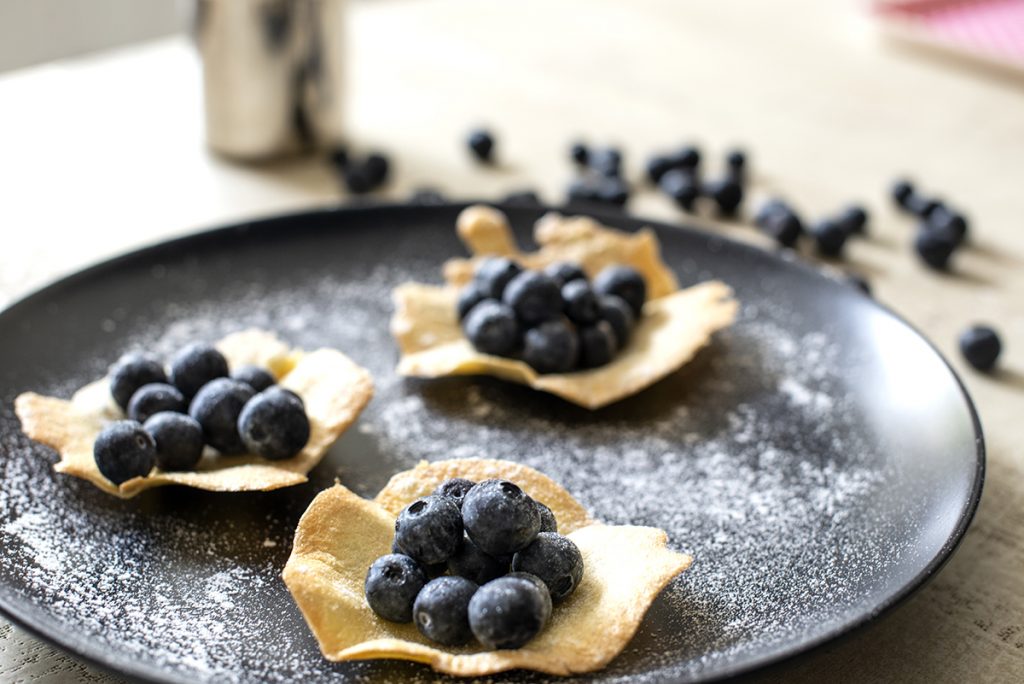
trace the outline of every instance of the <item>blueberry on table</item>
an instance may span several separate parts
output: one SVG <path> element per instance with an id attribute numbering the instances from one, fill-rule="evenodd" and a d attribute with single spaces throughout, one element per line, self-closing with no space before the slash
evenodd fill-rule
<path id="1" fill-rule="evenodd" d="M 620 177 L 614 176 L 601 179 L 596 185 L 596 198 L 600 203 L 623 207 L 628 201 L 630 194 L 629 185 Z"/>
<path id="2" fill-rule="evenodd" d="M 543 629 L 549 616 L 543 588 L 527 578 L 506 576 L 492 581 L 478 589 L 469 603 L 469 622 L 474 636 L 488 649 L 516 649 L 526 644 Z"/>
<path id="3" fill-rule="evenodd" d="M 636 317 L 640 316 L 647 294 L 645 279 L 636 269 L 626 266 L 610 266 L 601 271 L 594 280 L 593 286 L 598 295 L 613 295 L 621 298 L 628 303 Z"/>
<path id="4" fill-rule="evenodd" d="M 345 185 L 349 192 L 355 194 L 363 194 L 368 192 L 374 188 L 374 184 L 371 180 L 367 170 L 363 164 L 352 163 L 345 169 L 344 176 Z"/>
<path id="5" fill-rule="evenodd" d="M 261 392 L 276 384 L 274 376 L 265 369 L 255 365 L 243 365 L 233 371 L 229 377 L 234 380 L 247 384 L 257 392 Z"/>
<path id="6" fill-rule="evenodd" d="M 563 287 L 570 281 L 579 279 L 586 280 L 587 276 L 579 265 L 571 262 L 554 262 L 543 269 L 543 273 L 555 281 L 559 288 Z"/>
<path id="7" fill-rule="evenodd" d="M 522 268 L 514 261 L 505 257 L 487 257 L 480 261 L 475 268 L 473 279 L 479 285 L 489 298 L 501 299 L 507 285 L 517 275 L 522 272 Z"/>
<path id="8" fill-rule="evenodd" d="M 523 339 L 522 360 L 532 367 L 537 373 L 565 373 L 574 369 L 578 360 L 579 342 L 577 333 L 573 326 L 564 318 L 545 322 L 526 331 Z"/>
<path id="9" fill-rule="evenodd" d="M 161 412 L 153 415 L 142 426 L 152 437 L 156 446 L 156 465 L 163 471 L 181 471 L 193 469 L 200 460 L 204 444 L 202 429 L 198 422 L 183 413 Z"/>
<path id="10" fill-rule="evenodd" d="M 467 535 L 484 552 L 493 556 L 502 556 L 512 554 L 529 545 L 536 537 L 540 529 L 540 515 L 534 501 L 521 488 L 507 480 L 491 479 L 480 482 L 467 493 L 462 508 L 462 517 Z"/>
<path id="11" fill-rule="evenodd" d="M 561 287 L 561 295 L 566 316 L 573 322 L 579 324 L 588 324 L 593 323 L 597 320 L 599 313 L 597 296 L 591 287 L 590 283 L 582 279 L 573 279 Z"/>
<path id="12" fill-rule="evenodd" d="M 944 205 L 937 199 L 921 197 L 913 194 L 906 202 L 904 206 L 911 213 L 923 219 L 927 219 L 935 212 L 944 208 Z"/>
<path id="13" fill-rule="evenodd" d="M 381 153 L 377 152 L 368 155 L 363 164 L 363 169 L 366 177 L 372 188 L 376 188 L 385 183 L 388 177 L 390 169 L 390 162 L 387 156 Z"/>
<path id="14" fill-rule="evenodd" d="M 483 584 L 508 573 L 511 565 L 511 555 L 493 556 L 484 552 L 466 536 L 463 540 L 462 545 L 456 553 L 448 559 L 447 568 L 452 575 L 466 578 L 478 584 Z"/>
<path id="15" fill-rule="evenodd" d="M 701 155 L 700 151 L 696 146 L 688 145 L 681 148 L 668 157 L 673 168 L 694 171 L 694 172 L 699 168 L 701 160 Z"/>
<path id="16" fill-rule="evenodd" d="M 151 416 L 162 411 L 184 413 L 187 409 L 184 395 L 175 387 L 166 383 L 151 383 L 139 388 L 132 397 L 127 410 L 128 419 L 143 423 Z"/>
<path id="17" fill-rule="evenodd" d="M 466 336 L 475 349 L 481 353 L 499 356 L 508 356 L 517 348 L 520 336 L 519 326 L 514 310 L 507 305 L 494 300 L 484 300 L 472 308 L 463 322 L 463 329 Z"/>
<path id="18" fill-rule="evenodd" d="M 514 555 L 512 563 L 513 571 L 530 573 L 540 578 L 546 585 L 553 601 L 557 602 L 571 595 L 582 579 L 584 570 L 583 558 L 577 546 L 568 538 L 553 532 L 541 532 L 531 544 Z"/>
<path id="19" fill-rule="evenodd" d="M 1001 352 L 1002 347 L 1000 339 L 995 330 L 985 325 L 975 325 L 963 332 L 960 337 L 959 344 L 961 352 L 970 365 L 981 371 L 990 371 L 995 365 Z"/>
<path id="20" fill-rule="evenodd" d="M 459 646 L 467 643 L 474 637 L 469 624 L 468 610 L 470 601 L 478 589 L 477 584 L 465 578 L 456 576 L 446 576 L 431 580 L 422 589 L 415 600 L 413 610 L 413 620 L 421 634 L 435 642 L 448 646 Z"/>
<path id="21" fill-rule="evenodd" d="M 588 164 L 589 160 L 589 149 L 585 143 L 578 141 L 570 145 L 570 157 L 575 164 L 583 166 Z"/>
<path id="22" fill-rule="evenodd" d="M 451 478 L 440 484 L 432 493 L 433 495 L 447 497 L 451 499 L 460 510 L 466 493 L 475 485 L 475 482 L 464 478 Z"/>
<path id="23" fill-rule="evenodd" d="M 947 230 L 940 229 L 924 224 L 919 229 L 914 244 L 915 250 L 921 259 L 930 267 L 937 270 L 944 270 L 948 267 L 949 261 L 959 243 L 955 234 Z"/>
<path id="24" fill-rule="evenodd" d="M 156 445 L 152 436 L 136 421 L 124 420 L 111 422 L 99 433 L 94 443 L 93 452 L 96 465 L 102 475 L 116 486 L 135 477 L 144 477 L 149 474 L 156 462 Z"/>
<path id="25" fill-rule="evenodd" d="M 736 214 L 743 199 L 743 186 L 732 177 L 709 182 L 703 187 L 703 194 L 711 198 L 717 206 L 719 213 L 723 216 L 732 216 Z"/>
<path id="26" fill-rule="evenodd" d="M 343 145 L 337 145 L 330 149 L 328 153 L 328 159 L 333 166 L 339 170 L 343 170 L 349 165 L 349 157 L 348 148 Z"/>
<path id="27" fill-rule="evenodd" d="M 890 189 L 890 194 L 895 203 L 906 210 L 909 200 L 915 195 L 915 187 L 910 181 L 903 179 L 899 179 L 893 183 Z"/>
<path id="28" fill-rule="evenodd" d="M 843 210 L 835 220 L 851 235 L 865 235 L 868 218 L 868 212 L 862 207 L 858 205 L 851 205 Z"/>
<path id="29" fill-rule="evenodd" d="M 285 392 L 264 392 L 253 397 L 246 403 L 238 417 L 237 428 L 242 441 L 249 452 L 270 460 L 281 460 L 294 457 L 304 448 L 309 439 L 311 430 L 309 420 L 301 403 Z"/>
<path id="30" fill-rule="evenodd" d="M 760 205 L 754 217 L 754 224 L 761 228 L 765 228 L 769 221 L 779 215 L 791 214 L 795 216 L 795 213 L 789 204 L 780 198 L 775 197 L 768 200 Z"/>
<path id="31" fill-rule="evenodd" d="M 931 213 L 927 220 L 929 226 L 934 229 L 947 232 L 953 236 L 958 244 L 962 243 L 966 238 L 968 230 L 968 225 L 966 219 L 961 215 L 944 206 Z"/>
<path id="32" fill-rule="evenodd" d="M 458 551 L 463 539 L 463 520 L 459 508 L 449 497 L 430 495 L 416 500 L 402 510 L 395 522 L 395 541 L 405 554 L 424 565 L 431 565 L 445 562 Z"/>
<path id="33" fill-rule="evenodd" d="M 485 163 L 491 161 L 494 148 L 494 139 L 492 135 L 489 131 L 482 129 L 471 131 L 467 139 L 467 145 L 474 156 L 480 161 Z"/>
<path id="34" fill-rule="evenodd" d="M 189 415 L 201 425 L 206 443 L 225 455 L 244 453 L 247 449 L 238 431 L 238 419 L 245 405 L 255 394 L 252 388 L 247 384 L 226 378 L 217 378 L 203 386 L 194 397 L 189 407 Z"/>
<path id="35" fill-rule="evenodd" d="M 794 247 L 803 233 L 803 227 L 799 218 L 790 211 L 781 210 L 768 215 L 763 221 L 761 225 L 763 232 L 774 239 L 779 245 L 789 248 Z"/>
<path id="36" fill-rule="evenodd" d="M 479 282 L 474 280 L 465 285 L 459 292 L 457 300 L 457 313 L 460 321 L 464 320 L 471 310 L 479 303 L 486 300 L 491 299 L 488 288 Z"/>
<path id="37" fill-rule="evenodd" d="M 735 149 L 728 152 L 726 156 L 726 164 L 727 168 L 731 174 L 742 174 L 746 167 L 746 154 L 741 150 Z"/>
<path id="38" fill-rule="evenodd" d="M 539 271 L 527 270 L 516 275 L 508 284 L 502 296 L 504 303 L 511 307 L 519 321 L 527 326 L 534 325 L 560 317 L 562 313 L 562 301 L 559 287 L 553 279 Z"/>
<path id="39" fill-rule="evenodd" d="M 577 178 L 570 182 L 566 192 L 566 204 L 591 203 L 596 203 L 601 202 L 596 184 L 585 178 Z"/>
<path id="40" fill-rule="evenodd" d="M 228 376 L 228 365 L 224 356 L 212 346 L 204 344 L 197 343 L 188 346 L 179 351 L 171 360 L 169 377 L 170 383 L 179 389 L 184 396 L 186 400 L 190 400 L 204 385 L 215 379 Z"/>
<path id="41" fill-rule="evenodd" d="M 539 501 L 535 500 L 534 501 L 541 519 L 540 532 L 557 532 L 557 521 L 554 514 L 548 506 Z"/>
<path id="42" fill-rule="evenodd" d="M 660 155 L 654 155 L 647 160 L 646 169 L 646 173 L 649 180 L 654 184 L 658 184 L 666 173 L 672 169 L 672 164 L 668 156 Z"/>
<path id="43" fill-rule="evenodd" d="M 123 356 L 113 367 L 110 374 L 110 391 L 115 401 L 122 410 L 126 410 L 133 395 L 142 386 L 153 383 L 167 383 L 167 377 L 161 363 L 151 356 L 136 353 Z"/>
<path id="44" fill-rule="evenodd" d="M 825 218 L 814 225 L 811 232 L 814 239 L 816 248 L 819 254 L 829 257 L 837 257 L 841 255 L 844 246 L 849 235 L 842 225 L 836 221 Z"/>
<path id="45" fill-rule="evenodd" d="M 585 369 L 603 366 L 612 361 L 618 351 L 617 338 L 613 329 L 607 321 L 601 320 L 592 325 L 581 326 L 578 331 L 580 348 L 579 357 L 579 366 Z"/>
<path id="46" fill-rule="evenodd" d="M 414 604 L 417 596 L 426 583 L 427 578 L 423 570 L 417 562 L 408 556 L 401 554 L 390 554 L 379 558 L 370 566 L 363 586 L 368 605 L 379 617 L 393 622 L 404 623 L 412 621 Z"/>
<path id="47" fill-rule="evenodd" d="M 679 207 L 688 212 L 693 211 L 694 205 L 701 192 L 700 185 L 692 172 L 682 169 L 673 169 L 666 172 L 660 179 L 659 188 L 675 202 Z"/>
<path id="48" fill-rule="evenodd" d="M 610 324 L 615 334 L 616 340 L 616 345 L 618 349 L 625 347 L 628 342 L 635 324 L 635 317 L 632 309 L 623 298 L 614 295 L 603 295 L 598 298 L 599 317 Z"/>
<path id="49" fill-rule="evenodd" d="M 588 163 L 589 167 L 601 175 L 608 177 L 615 177 L 621 175 L 622 156 L 621 151 L 613 147 L 606 148 L 590 151 Z"/>

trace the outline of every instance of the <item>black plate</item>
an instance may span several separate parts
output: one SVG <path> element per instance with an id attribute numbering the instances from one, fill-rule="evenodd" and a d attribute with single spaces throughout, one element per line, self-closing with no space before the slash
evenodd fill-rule
<path id="1" fill-rule="evenodd" d="M 361 494 L 373 495 L 393 473 L 426 459 L 478 456 L 521 460 L 554 476 L 605 522 L 650 524 L 667 529 L 673 546 L 693 554 L 697 561 L 655 603 L 632 643 L 608 668 L 585 679 L 605 681 L 677 681 L 707 679 L 742 672 L 806 650 L 869 620 L 922 584 L 952 552 L 971 518 L 980 494 L 984 462 L 980 428 L 969 399 L 951 369 L 920 334 L 860 293 L 805 266 L 702 232 L 657 225 L 665 257 L 685 284 L 718 277 L 733 285 L 743 305 L 741 319 L 682 371 L 628 400 L 594 413 L 524 388 L 488 379 L 404 380 L 393 373 L 397 354 L 388 332 L 391 287 L 408 279 L 437 282 L 442 259 L 463 252 L 452 231 L 458 207 L 381 207 L 318 212 L 241 225 L 167 243 L 102 264 L 50 286 L 0 314 L 0 545 L 0 609 L 17 623 L 82 657 L 139 678 L 163 681 L 309 681 L 325 677 L 419 679 L 430 672 L 417 664 L 378 661 L 335 665 L 323 660 L 280 578 L 296 521 L 314 495 L 337 479 Z M 22 436 L 11 407 L 15 395 L 27 389 L 63 396 L 98 376 L 126 349 L 143 348 L 167 355 L 179 345 L 253 325 L 270 328 L 301 346 L 331 345 L 347 352 L 376 376 L 377 395 L 355 428 L 342 438 L 305 485 L 265 494 L 211 494 L 180 488 L 155 489 L 127 502 L 107 496 L 88 483 L 52 472 L 53 453 Z M 524 242 L 538 210 L 508 209 Z M 643 225 L 634 219 L 605 215 L 604 221 L 629 230 Z M 541 681 L 543 676 L 512 672 L 496 680 Z"/>

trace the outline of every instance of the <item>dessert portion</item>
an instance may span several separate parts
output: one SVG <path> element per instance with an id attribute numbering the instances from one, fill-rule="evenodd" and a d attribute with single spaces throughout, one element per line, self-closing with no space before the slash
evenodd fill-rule
<path id="1" fill-rule="evenodd" d="M 178 484 L 214 491 L 270 490 L 307 481 L 306 475 L 357 416 L 374 393 L 370 374 L 336 349 L 320 349 L 309 353 L 290 348 L 268 331 L 251 330 L 229 335 L 213 346 L 197 344 L 181 349 L 166 369 L 159 360 L 140 354 L 126 355 L 113 367 L 109 376 L 84 386 L 69 401 L 27 392 L 16 398 L 15 409 L 26 435 L 57 450 L 61 457 L 54 470 L 87 479 L 106 492 L 127 498 L 154 486 Z"/>
<path id="2" fill-rule="evenodd" d="M 650 230 L 628 233 L 607 228 L 588 218 L 547 214 L 535 226 L 536 252 L 520 251 L 504 214 L 490 207 L 476 206 L 465 209 L 457 220 L 457 232 L 474 257 L 449 260 L 444 266 L 445 286 L 402 283 L 393 293 L 396 309 L 390 325 L 402 353 L 397 371 L 403 375 L 429 378 L 456 375 L 488 374 L 552 393 L 592 410 L 633 395 L 686 364 L 716 331 L 733 323 L 739 308 L 730 288 L 720 281 L 707 281 L 681 291 L 671 270 L 662 262 L 656 237 Z"/>
<path id="3" fill-rule="evenodd" d="M 689 556 L 668 550 L 664 531 L 646 527 L 605 525 L 595 521 L 567 491 L 535 469 L 507 461 L 467 459 L 422 464 L 395 476 L 373 500 L 365 500 L 339 484 L 319 494 L 301 518 L 283 577 L 326 657 L 334 661 L 383 658 L 419 661 L 446 673 L 474 677 L 522 667 L 561 676 L 603 668 L 626 646 L 661 589 L 692 562 Z"/>

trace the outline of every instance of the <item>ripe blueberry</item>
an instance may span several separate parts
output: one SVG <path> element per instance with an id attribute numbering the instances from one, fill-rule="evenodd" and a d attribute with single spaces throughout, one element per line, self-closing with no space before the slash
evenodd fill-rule
<path id="1" fill-rule="evenodd" d="M 495 580 L 479 588 L 471 600 L 469 606 L 469 622 L 474 635 L 487 649 L 514 649 L 523 646 L 542 630 L 549 615 L 543 589 L 527 578 L 506 576 Z"/>
<path id="2" fill-rule="evenodd" d="M 211 346 L 197 343 L 188 346 L 179 351 L 170 362 L 170 383 L 177 387 L 188 401 L 192 399 L 201 388 L 212 380 L 228 376 L 228 363 L 221 353 Z"/>
<path id="3" fill-rule="evenodd" d="M 599 313 L 597 297 L 588 282 L 583 279 L 574 279 L 561 287 L 561 296 L 564 304 L 564 312 L 571 321 L 578 324 L 589 324 L 596 321 Z"/>
<path id="4" fill-rule="evenodd" d="M 673 168 L 694 171 L 698 170 L 701 160 L 701 154 L 699 148 L 689 145 L 681 148 L 668 157 Z"/>
<path id="5" fill-rule="evenodd" d="M 519 326 L 512 308 L 500 302 L 492 300 L 484 300 L 472 308 L 463 322 L 464 333 L 476 350 L 482 353 L 508 357 L 516 348 L 519 341 Z"/>
<path id="6" fill-rule="evenodd" d="M 393 622 L 406 623 L 412 621 L 414 601 L 427 580 L 425 573 L 418 563 L 408 556 L 401 554 L 390 554 L 379 558 L 370 566 L 364 584 L 364 590 L 369 607 L 380 617 Z"/>
<path id="7" fill-rule="evenodd" d="M 958 241 L 954 233 L 947 230 L 934 228 L 924 223 L 919 229 L 914 243 L 915 249 L 921 259 L 929 266 L 937 270 L 943 270 L 947 268 L 951 257 L 958 245 Z"/>
<path id="8" fill-rule="evenodd" d="M 511 563 L 511 555 L 491 556 L 483 551 L 466 536 L 459 550 L 447 560 L 447 569 L 453 575 L 464 577 L 478 584 L 483 584 L 508 573 Z"/>
<path id="9" fill-rule="evenodd" d="M 643 277 L 636 269 L 626 266 L 612 266 L 606 268 L 598 274 L 594 281 L 594 289 L 598 295 L 616 295 L 628 303 L 636 317 L 640 315 L 647 295 L 646 284 Z"/>
<path id="10" fill-rule="evenodd" d="M 202 429 L 198 422 L 183 413 L 161 412 L 153 415 L 145 422 L 143 427 L 154 439 L 156 447 L 156 464 L 162 471 L 178 471 L 189 470 L 195 467 L 201 457 L 204 444 Z"/>
<path id="11" fill-rule="evenodd" d="M 388 157 L 379 152 L 369 153 L 363 164 L 363 170 L 371 189 L 376 188 L 382 185 L 386 182 L 390 169 L 390 162 Z"/>
<path id="12" fill-rule="evenodd" d="M 520 273 L 509 282 L 502 296 L 504 303 L 511 307 L 520 322 L 528 326 L 559 318 L 562 314 L 562 301 L 559 288 L 553 279 L 538 271 L 527 270 Z"/>
<path id="13" fill-rule="evenodd" d="M 767 216 L 760 225 L 765 233 L 774 239 L 780 246 L 791 248 L 796 244 L 803 232 L 803 227 L 798 217 L 790 211 L 779 210 Z"/>
<path id="14" fill-rule="evenodd" d="M 557 532 L 557 521 L 554 514 L 548 506 L 539 501 L 535 500 L 534 501 L 541 519 L 540 532 Z"/>
<path id="15" fill-rule="evenodd" d="M 547 586 L 553 601 L 557 602 L 569 596 L 576 588 L 582 579 L 584 568 L 582 556 L 577 546 L 568 538 L 553 532 L 541 532 L 531 544 L 514 555 L 512 565 L 513 571 L 530 573 L 540 578 Z"/>
<path id="16" fill-rule="evenodd" d="M 704 186 L 703 193 L 714 201 L 717 206 L 719 213 L 723 216 L 732 216 L 736 214 L 744 196 L 742 185 L 735 179 L 731 177 L 709 182 Z"/>
<path id="17" fill-rule="evenodd" d="M 862 207 L 858 205 L 851 205 L 843 210 L 839 215 L 836 220 L 849 235 L 862 235 L 866 233 L 866 229 L 868 218 L 867 211 Z"/>
<path id="18" fill-rule="evenodd" d="M 129 419 L 143 424 L 151 416 L 162 411 L 181 413 L 186 411 L 185 399 L 181 392 L 173 386 L 165 383 L 151 383 L 139 388 L 133 395 L 128 405 L 127 415 Z"/>
<path id="19" fill-rule="evenodd" d="M 456 576 L 446 576 L 434 579 L 427 583 L 418 594 L 413 606 L 413 619 L 420 633 L 434 641 L 447 646 L 457 646 L 467 643 L 474 637 L 469 624 L 468 610 L 470 601 L 478 589 L 477 584 L 465 578 Z"/>
<path id="20" fill-rule="evenodd" d="M 915 195 L 915 189 L 913 185 L 910 181 L 903 179 L 899 179 L 893 183 L 890 189 L 890 195 L 899 207 L 906 209 L 909 201 Z"/>
<path id="21" fill-rule="evenodd" d="M 98 435 L 94 443 L 93 452 L 96 465 L 103 476 L 115 485 L 119 485 L 126 481 L 135 477 L 144 477 L 149 474 L 156 462 L 156 446 L 152 436 L 136 421 L 125 420 L 111 422 Z"/>
<path id="22" fill-rule="evenodd" d="M 490 131 L 479 129 L 471 132 L 467 139 L 467 144 L 470 150 L 477 159 L 482 162 L 491 162 L 494 146 L 494 139 Z"/>
<path id="23" fill-rule="evenodd" d="M 464 320 L 470 311 L 479 303 L 490 298 L 483 287 L 478 281 L 471 281 L 460 290 L 457 301 L 457 312 L 460 321 Z"/>
<path id="24" fill-rule="evenodd" d="M 966 238 L 968 230 L 968 225 L 966 219 L 961 215 L 945 207 L 941 207 L 932 213 L 927 220 L 928 225 L 934 229 L 947 232 L 953 236 L 958 244 L 962 243 Z"/>
<path id="25" fill-rule="evenodd" d="M 669 158 L 663 155 L 656 155 L 649 158 L 646 167 L 646 172 L 649 179 L 652 183 L 657 184 L 660 182 L 665 173 L 672 169 L 672 164 Z"/>
<path id="26" fill-rule="evenodd" d="M 589 167 L 601 175 L 608 177 L 620 176 L 621 172 L 622 156 L 621 151 L 613 147 L 590 151 L 588 163 Z"/>
<path id="27" fill-rule="evenodd" d="M 675 201 L 678 206 L 688 212 L 693 210 L 695 203 L 701 192 L 700 185 L 692 171 L 677 168 L 668 171 L 662 175 L 659 184 L 660 189 Z"/>
<path id="28" fill-rule="evenodd" d="M 982 325 L 975 325 L 968 329 L 960 336 L 959 343 L 961 352 L 966 360 L 975 368 L 982 371 L 990 371 L 995 365 L 1001 352 L 1002 347 L 1000 339 L 995 330 L 990 327 Z"/>
<path id="29" fill-rule="evenodd" d="M 587 146 L 584 142 L 577 141 L 570 146 L 570 157 L 575 164 L 582 165 L 587 165 L 589 161 L 589 151 Z"/>
<path id="30" fill-rule="evenodd" d="M 524 336 L 522 354 L 522 359 L 538 373 L 562 373 L 571 371 L 577 363 L 579 351 L 579 340 L 576 330 L 565 318 L 545 322 L 536 327 L 528 329 Z"/>
<path id="31" fill-rule="evenodd" d="M 255 365 L 243 365 L 233 371 L 230 375 L 231 379 L 246 383 L 256 392 L 261 392 L 276 384 L 274 376 L 265 369 Z"/>
<path id="32" fill-rule="evenodd" d="M 447 497 L 451 499 L 461 511 L 462 505 L 465 495 L 476 483 L 464 478 L 451 478 L 441 483 L 432 493 L 433 495 Z"/>
<path id="33" fill-rule="evenodd" d="M 848 234 L 842 225 L 834 220 L 824 219 L 813 226 L 812 233 L 818 253 L 829 257 L 837 257 L 842 253 Z"/>
<path id="34" fill-rule="evenodd" d="M 605 365 L 613 359 L 618 350 L 616 333 L 607 321 L 601 320 L 592 325 L 581 326 L 578 331 L 580 344 L 579 367 L 584 368 L 593 368 Z"/>
<path id="35" fill-rule="evenodd" d="M 633 311 L 623 298 L 614 295 L 603 295 L 598 298 L 599 317 L 610 324 L 615 334 L 617 347 L 619 349 L 623 348 L 629 341 L 635 322 Z"/>
<path id="36" fill-rule="evenodd" d="M 586 274 L 579 265 L 569 262 L 554 262 L 543 269 L 544 274 L 553 279 L 560 288 L 564 287 L 568 282 L 579 279 L 586 280 Z"/>
<path id="37" fill-rule="evenodd" d="M 489 257 L 480 261 L 475 269 L 473 280 L 489 298 L 500 299 L 510 281 L 522 272 L 522 268 L 515 262 L 505 257 Z"/>
<path id="38" fill-rule="evenodd" d="M 262 392 L 251 398 L 244 406 L 238 417 L 237 425 L 238 433 L 248 451 L 271 460 L 280 460 L 294 457 L 303 449 L 310 437 L 310 423 L 302 404 L 286 392 Z"/>
<path id="39" fill-rule="evenodd" d="M 422 564 L 427 565 L 446 562 L 460 547 L 463 537 L 463 521 L 458 506 L 448 497 L 430 495 L 416 500 L 402 510 L 395 522 L 395 541 L 405 553 Z"/>
<path id="40" fill-rule="evenodd" d="M 533 500 L 515 484 L 506 480 L 490 479 L 477 484 L 466 494 L 462 509 L 462 516 L 466 531 L 470 539 L 485 552 L 493 556 L 501 556 L 514 553 L 531 543 L 539 532 L 541 522 L 539 512 Z"/>
<path id="41" fill-rule="evenodd" d="M 110 390 L 115 401 L 122 410 L 126 410 L 133 395 L 142 386 L 153 383 L 167 383 L 167 378 L 163 366 L 153 357 L 136 353 L 123 356 L 113 367 L 110 374 Z"/>
<path id="42" fill-rule="evenodd" d="M 206 443 L 225 455 L 245 453 L 246 448 L 238 432 L 237 423 L 244 406 L 256 394 L 249 385 L 227 378 L 218 378 L 203 386 L 194 397 L 189 407 L 189 415 L 201 425 Z"/>

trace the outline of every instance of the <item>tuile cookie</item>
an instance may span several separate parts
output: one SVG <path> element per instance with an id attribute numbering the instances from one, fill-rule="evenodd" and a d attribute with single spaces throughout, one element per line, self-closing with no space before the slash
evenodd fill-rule
<path id="1" fill-rule="evenodd" d="M 258 330 L 248 330 L 227 336 L 216 344 L 232 368 L 252 363 L 268 368 L 283 387 L 293 390 L 303 398 L 311 429 L 310 439 L 300 453 L 291 459 L 271 461 L 252 454 L 223 456 L 207 448 L 195 471 L 166 472 L 156 469 L 148 476 L 133 478 L 116 487 L 99 472 L 93 457 L 93 442 L 106 422 L 125 418 L 110 395 L 108 378 L 100 379 L 80 389 L 70 401 L 27 392 L 16 397 L 15 408 L 25 433 L 31 438 L 57 450 L 62 459 L 53 467 L 56 471 L 84 478 L 106 492 L 127 499 L 149 488 L 174 484 L 212 491 L 266 491 L 307 482 L 306 474 L 317 465 L 328 449 L 356 419 L 373 394 L 372 378 L 368 372 L 339 351 L 325 348 L 308 353 L 291 349 L 271 333 Z"/>
<path id="2" fill-rule="evenodd" d="M 322 492 L 313 501 L 299 522 L 291 555 L 282 576 L 327 659 L 337 661 L 382 658 L 423 662 L 440 672 L 463 676 L 480 676 L 519 668 L 564 675 L 600 670 L 625 648 L 660 591 L 692 562 L 691 556 L 667 550 L 665 532 L 647 527 L 606 525 L 593 521 L 582 506 L 561 486 L 532 468 L 507 461 L 470 459 L 418 464 L 414 469 L 396 474 L 374 500 L 365 500 L 339 484 Z M 402 508 L 453 476 L 479 481 L 490 478 L 508 479 L 553 510 L 561 533 L 573 540 L 583 555 L 586 569 L 579 587 L 568 599 L 557 605 L 550 621 L 542 632 L 521 649 L 488 651 L 478 644 L 455 648 L 443 647 L 423 637 L 413 625 L 388 622 L 375 615 L 365 601 L 363 586 L 367 570 L 375 559 L 390 552 L 395 517 Z"/>
<path id="3" fill-rule="evenodd" d="M 539 219 L 534 231 L 540 249 L 531 253 L 520 252 L 514 242 L 510 228 L 502 212 L 486 206 L 471 206 L 459 215 L 456 230 L 475 257 L 449 260 L 443 267 L 446 286 L 404 283 L 393 291 L 395 309 L 390 328 L 402 352 L 397 371 L 404 376 L 432 378 L 456 375 L 490 375 L 552 393 L 585 408 L 598 409 L 636 393 L 682 367 L 707 343 L 715 332 L 733 324 L 739 309 L 730 287 L 719 281 L 708 281 L 680 291 L 672 271 L 661 261 L 658 241 L 651 230 L 631 234 L 606 228 L 586 217 L 567 218 L 551 213 Z M 462 333 L 455 308 L 460 287 L 471 279 L 476 263 L 484 256 L 505 255 L 534 270 L 562 260 L 578 262 L 590 278 L 611 264 L 626 264 L 638 269 L 648 283 L 649 297 L 628 344 L 608 365 L 564 374 L 538 374 L 524 361 L 478 353 Z"/>

